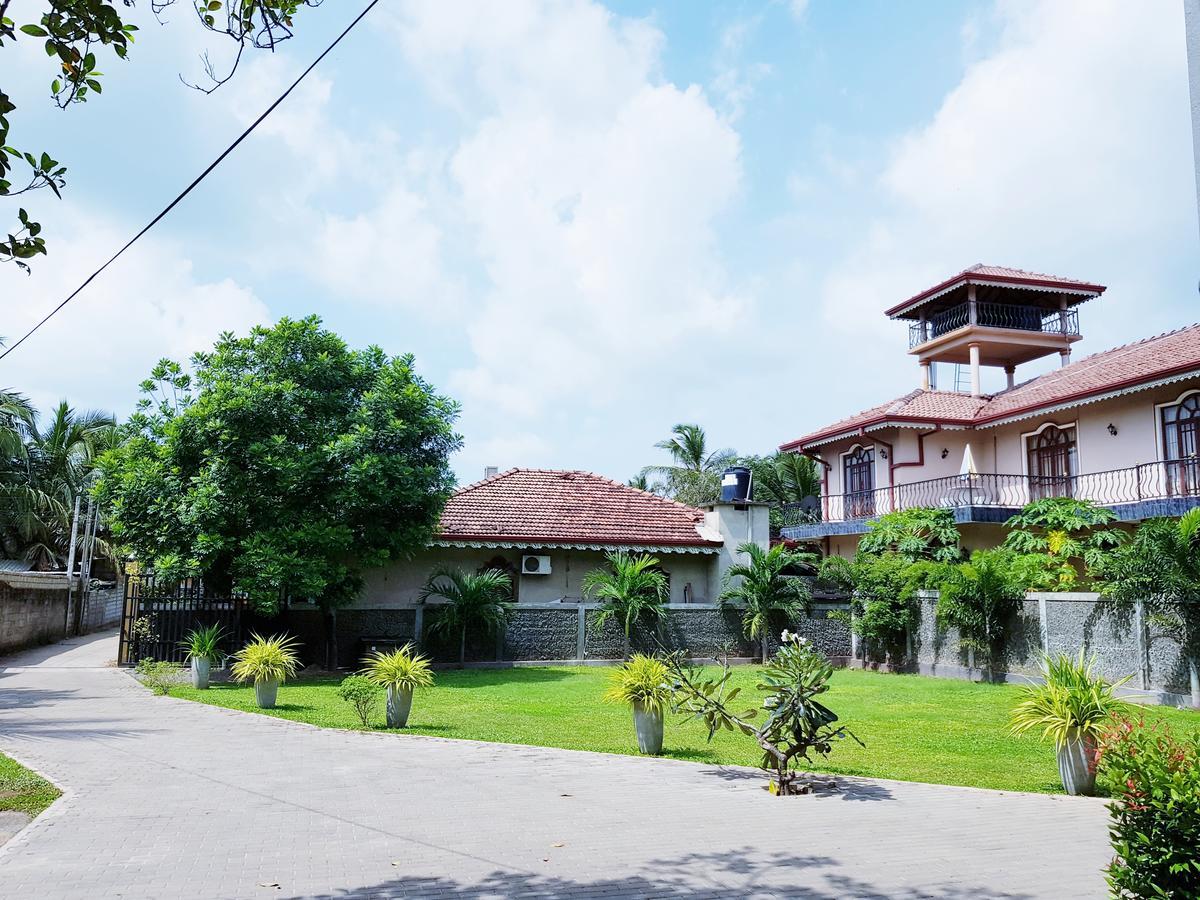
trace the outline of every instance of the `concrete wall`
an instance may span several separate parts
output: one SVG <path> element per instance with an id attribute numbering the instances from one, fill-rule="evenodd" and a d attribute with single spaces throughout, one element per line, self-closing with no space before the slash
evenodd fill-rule
<path id="1" fill-rule="evenodd" d="M 543 604 L 561 601 L 578 602 L 583 599 L 582 580 L 588 571 L 605 566 L 605 555 L 602 551 L 553 549 L 533 551 L 514 549 L 434 548 L 424 551 L 411 560 L 394 563 L 367 573 L 363 593 L 355 605 L 355 609 L 392 609 L 416 606 L 428 575 L 437 568 L 447 566 L 472 572 L 500 562 L 518 573 L 516 579 L 516 599 L 519 604 Z M 685 603 L 685 590 L 690 585 L 691 602 L 712 602 L 719 591 L 720 580 L 716 554 L 663 553 L 656 555 L 670 578 L 671 603 Z M 531 575 L 520 573 L 522 556 L 533 552 L 551 557 L 551 572 L 547 575 Z M 764 523 L 762 532 L 765 541 L 767 527 Z"/>
<path id="2" fill-rule="evenodd" d="M 122 581 L 114 582 L 94 582 L 85 600 L 81 618 L 81 629 L 84 634 L 116 626 L 121 623 L 124 595 Z"/>
<path id="3" fill-rule="evenodd" d="M 0 654 L 7 654 L 29 647 L 52 642 L 61 639 L 65 633 L 67 582 L 64 573 L 0 573 Z"/>

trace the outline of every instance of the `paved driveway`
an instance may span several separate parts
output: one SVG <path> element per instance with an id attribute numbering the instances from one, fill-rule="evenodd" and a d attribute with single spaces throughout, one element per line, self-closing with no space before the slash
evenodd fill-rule
<path id="1" fill-rule="evenodd" d="M 115 637 L 107 635 L 76 640 L 0 662 L 0 748 L 63 786 L 64 797 L 0 850 L 0 896 L 7 898 L 591 897 L 1022 898 L 1103 897 L 1100 868 L 1106 861 L 1105 811 L 1098 801 L 888 782 L 853 782 L 838 794 L 782 799 L 767 796 L 757 773 L 700 764 L 403 736 L 333 731 L 151 695 L 123 672 L 102 666 L 115 655 Z"/>

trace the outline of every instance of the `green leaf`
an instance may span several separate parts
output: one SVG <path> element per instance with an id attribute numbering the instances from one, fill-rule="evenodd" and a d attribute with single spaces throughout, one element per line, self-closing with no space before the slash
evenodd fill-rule
<path id="1" fill-rule="evenodd" d="M 20 31 L 28 35 L 38 37 L 46 37 L 50 34 L 46 30 L 37 25 L 32 24 L 21 26 Z"/>

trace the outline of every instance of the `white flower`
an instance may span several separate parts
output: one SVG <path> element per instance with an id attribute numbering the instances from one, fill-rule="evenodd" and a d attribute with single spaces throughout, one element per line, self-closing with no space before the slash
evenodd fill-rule
<path id="1" fill-rule="evenodd" d="M 781 633 L 781 642 L 786 644 L 792 641 L 792 640 L 798 636 L 792 634 L 791 632 L 786 629 Z"/>

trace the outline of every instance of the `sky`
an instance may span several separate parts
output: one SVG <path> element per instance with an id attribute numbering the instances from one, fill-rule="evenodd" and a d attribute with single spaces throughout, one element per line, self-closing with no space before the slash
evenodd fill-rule
<path id="1" fill-rule="evenodd" d="M 486 465 L 579 468 L 625 479 L 663 456 L 652 447 L 678 422 L 702 423 L 712 445 L 755 454 L 919 386 L 919 366 L 906 353 L 906 327 L 883 316 L 886 307 L 978 261 L 1098 281 L 1110 289 L 1082 309 L 1080 356 L 1200 320 L 1198 238 L 1182 8 L 1178 0 L 999 2 L 668 2 L 384 0 L 284 104 L 194 194 L 28 342 L 0 363 L 0 386 L 22 391 L 44 410 L 60 400 L 128 415 L 149 370 L 161 356 L 184 361 L 224 332 L 315 313 L 352 345 L 415 354 L 421 375 L 461 403 L 464 448 L 452 461 L 461 483 L 477 480 Z M 44 224 L 50 252 L 27 277 L 10 266 L 0 269 L 0 334 L 13 339 L 54 306 L 208 164 L 357 13 L 359 6 L 329 2 L 298 17 L 297 36 L 275 52 L 249 55 L 233 79 L 209 96 L 181 83 L 202 78 L 201 52 L 221 65 L 231 48 L 199 27 L 185 2 L 158 23 L 144 7 L 131 13 L 142 29 L 127 62 L 101 58 L 105 93 L 63 112 L 49 102 L 50 65 L 34 39 L 2 49 L 4 86 L 18 106 L 9 143 L 50 153 L 69 167 L 63 200 L 41 192 L 23 203 Z M 9 14 L 19 23 L 36 19 L 39 0 L 14 0 Z M 1017 369 L 1021 380 L 1054 364 L 1046 360 Z M 986 372 L 984 389 L 1002 388 L 1003 373 Z"/>

